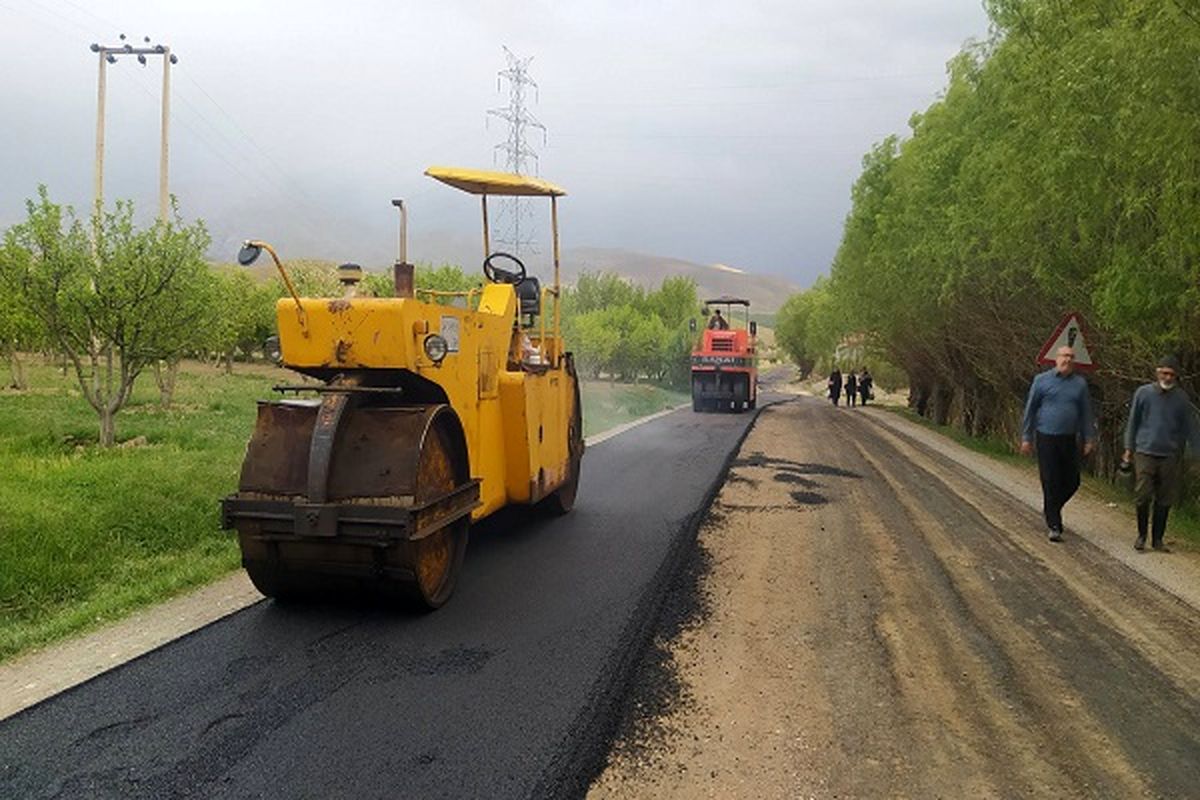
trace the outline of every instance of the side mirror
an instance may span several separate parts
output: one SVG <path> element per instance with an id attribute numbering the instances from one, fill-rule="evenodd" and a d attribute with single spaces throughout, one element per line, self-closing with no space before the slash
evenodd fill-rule
<path id="1" fill-rule="evenodd" d="M 261 254 L 262 250 L 261 246 L 246 242 L 239 251 L 237 257 L 238 263 L 243 266 L 249 266 L 255 262 Z"/>
<path id="2" fill-rule="evenodd" d="M 751 320 L 749 324 L 749 331 L 751 336 L 757 336 L 757 321 Z"/>
<path id="3" fill-rule="evenodd" d="M 700 312 L 701 317 L 708 317 L 710 313 L 709 309 L 706 305 L 701 307 Z"/>
<path id="4" fill-rule="evenodd" d="M 695 333 L 697 329 L 697 323 L 695 317 L 689 319 L 689 328 L 690 332 Z"/>

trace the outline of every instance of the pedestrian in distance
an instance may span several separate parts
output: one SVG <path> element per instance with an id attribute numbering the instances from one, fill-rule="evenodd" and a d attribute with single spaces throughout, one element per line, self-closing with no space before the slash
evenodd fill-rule
<path id="1" fill-rule="evenodd" d="M 1062 509 L 1080 486 L 1080 439 L 1084 457 L 1090 455 L 1095 445 L 1095 430 L 1088 387 L 1085 379 L 1074 370 L 1074 349 L 1064 346 L 1057 350 L 1054 367 L 1036 376 L 1031 384 L 1026 403 L 1022 427 L 1021 454 L 1028 455 L 1036 450 L 1043 493 L 1043 510 L 1050 541 L 1060 542 L 1063 534 Z"/>
<path id="2" fill-rule="evenodd" d="M 853 407 L 856 401 L 858 388 L 857 387 L 857 377 L 854 370 L 850 370 L 845 379 L 845 386 L 846 402 L 847 406 Z"/>
<path id="3" fill-rule="evenodd" d="M 842 374 L 839 369 L 835 366 L 831 372 L 827 383 L 828 393 L 833 405 L 837 406 L 840 401 L 842 391 L 843 379 Z"/>
<path id="4" fill-rule="evenodd" d="M 867 367 L 863 367 L 860 375 L 858 379 L 858 389 L 860 397 L 860 404 L 864 407 L 872 396 L 873 379 Z"/>
<path id="5" fill-rule="evenodd" d="M 1178 384 L 1179 366 L 1175 358 L 1168 356 L 1158 362 L 1155 381 L 1139 387 L 1134 393 L 1124 439 L 1123 465 L 1133 464 L 1135 476 L 1135 500 L 1138 531 L 1134 546 L 1136 550 L 1144 550 L 1149 527 L 1152 547 L 1156 551 L 1169 552 L 1163 541 L 1170 507 L 1178 501 L 1185 448 L 1190 444 L 1193 455 L 1197 452 L 1197 427 L 1188 395 Z M 1153 516 L 1151 528 L 1151 506 L 1153 502 Z"/>

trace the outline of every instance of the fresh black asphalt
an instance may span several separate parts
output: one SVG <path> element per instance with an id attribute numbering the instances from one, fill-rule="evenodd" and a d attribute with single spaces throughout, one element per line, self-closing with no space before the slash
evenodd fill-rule
<path id="1" fill-rule="evenodd" d="M 683 409 L 589 448 L 575 512 L 553 519 L 506 513 L 475 528 L 457 595 L 439 612 L 419 616 L 361 607 L 256 604 L 0 723 L 0 798 L 129 798 L 214 797 L 310 798 L 499 798 L 579 795 L 603 758 L 621 695 L 650 628 L 663 589 L 753 415 L 697 414 Z"/>

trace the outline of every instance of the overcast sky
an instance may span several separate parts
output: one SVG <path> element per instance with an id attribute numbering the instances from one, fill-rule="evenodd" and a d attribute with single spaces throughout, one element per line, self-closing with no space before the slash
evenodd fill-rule
<path id="1" fill-rule="evenodd" d="M 283 1 L 0 0 L 0 227 L 22 219 L 24 200 L 46 182 L 54 199 L 86 209 L 90 203 L 95 135 L 97 57 L 88 50 L 90 42 L 116 43 L 119 33 L 169 44 L 180 57 L 172 79 L 171 187 L 186 218 L 204 217 L 214 234 L 214 251 L 250 234 L 272 240 L 288 254 L 385 264 L 395 249 L 393 196 L 409 199 L 415 258 L 438 260 L 437 247 L 478 240 L 478 203 L 421 175 L 431 163 L 493 168 L 493 145 L 506 137 L 505 125 L 485 112 L 507 104 L 507 86 L 496 87 L 506 45 L 529 64 L 540 89 L 528 108 L 548 129 L 545 143 L 535 131 L 529 141 L 540 154 L 540 174 L 568 189 L 561 210 L 564 246 L 621 248 L 781 275 L 806 285 L 830 266 L 862 155 L 887 134 L 905 132 L 910 114 L 929 105 L 945 85 L 945 65 L 968 40 L 987 36 L 987 19 L 978 0 L 784 0 L 780 2 L 451 2 Z M 131 198 L 149 215 L 156 209 L 161 68 L 127 59 L 109 68 L 105 199 Z M 539 207 L 538 241 L 547 241 Z"/>

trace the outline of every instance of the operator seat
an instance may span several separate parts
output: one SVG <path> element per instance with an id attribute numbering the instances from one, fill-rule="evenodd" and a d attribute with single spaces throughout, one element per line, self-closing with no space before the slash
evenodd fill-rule
<path id="1" fill-rule="evenodd" d="M 539 279 L 528 275 L 516 288 L 519 304 L 519 314 L 526 327 L 532 326 L 534 318 L 540 314 L 540 302 L 541 296 Z"/>

